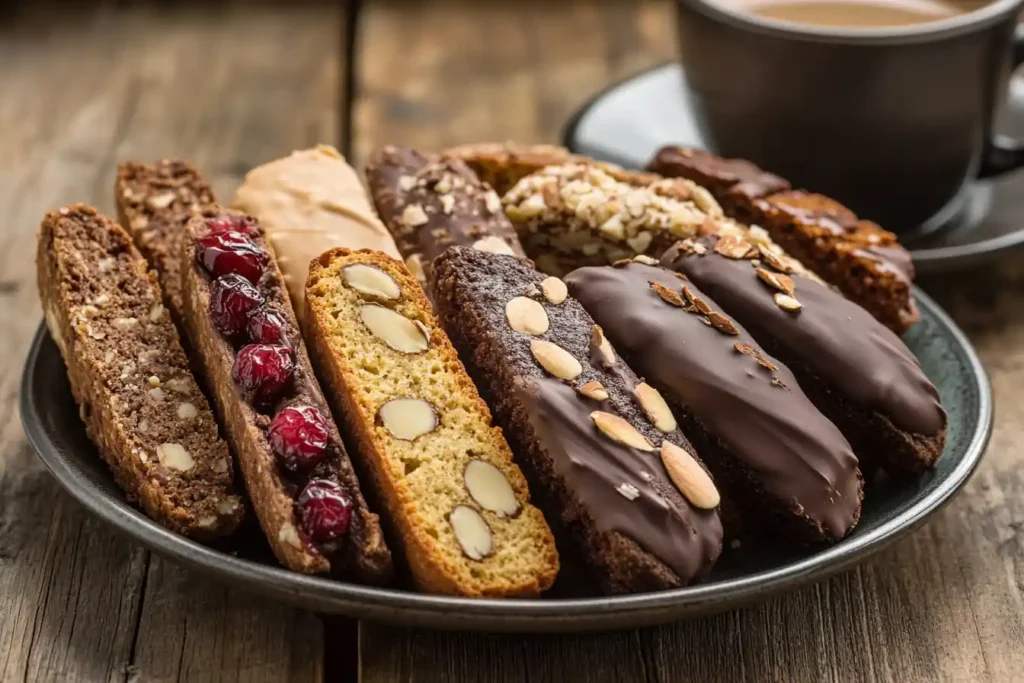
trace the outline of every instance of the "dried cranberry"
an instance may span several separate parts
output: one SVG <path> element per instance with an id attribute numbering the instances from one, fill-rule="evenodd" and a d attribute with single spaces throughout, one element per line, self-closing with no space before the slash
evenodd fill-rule
<path id="1" fill-rule="evenodd" d="M 256 224 L 255 219 L 250 216 L 244 215 L 236 215 L 225 214 L 206 219 L 206 225 L 211 233 L 218 233 L 230 231 L 236 231 L 250 236 L 257 234 Z"/>
<path id="2" fill-rule="evenodd" d="M 306 534 L 316 542 L 323 543 L 334 541 L 345 535 L 349 529 L 352 511 L 352 502 L 340 484 L 324 479 L 313 479 L 307 485 L 300 495 L 296 503 L 297 513 Z"/>
<path id="3" fill-rule="evenodd" d="M 198 262 L 215 277 L 231 273 L 237 273 L 254 284 L 258 283 L 268 263 L 268 258 L 265 252 L 248 237 L 240 232 L 234 231 L 212 233 L 200 238 L 197 245 L 196 256 Z"/>
<path id="4" fill-rule="evenodd" d="M 214 326 L 223 334 L 229 337 L 237 335 L 245 330 L 249 320 L 249 314 L 263 306 L 264 299 L 259 290 L 243 277 L 237 274 L 229 274 L 216 278 L 211 287 L 210 313 Z"/>
<path id="5" fill-rule="evenodd" d="M 269 404 L 286 386 L 292 377 L 295 366 L 293 352 L 289 347 L 276 345 L 250 344 L 242 348 L 237 354 L 232 371 L 232 378 L 256 404 Z"/>
<path id="6" fill-rule="evenodd" d="M 247 324 L 247 331 L 249 340 L 255 343 L 290 345 L 286 332 L 285 320 L 279 313 L 263 308 L 251 312 Z"/>
<path id="7" fill-rule="evenodd" d="M 268 439 L 281 464 L 288 470 L 295 471 L 311 469 L 323 459 L 329 439 L 329 425 L 323 414 L 317 408 L 307 405 L 296 405 L 282 409 L 273 419 L 268 430 Z"/>

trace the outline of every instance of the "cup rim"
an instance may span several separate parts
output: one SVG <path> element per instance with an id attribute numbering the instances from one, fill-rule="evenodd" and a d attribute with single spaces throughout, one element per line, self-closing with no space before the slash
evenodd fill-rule
<path id="1" fill-rule="evenodd" d="M 936 21 L 900 26 L 864 28 L 851 28 L 820 26 L 789 21 L 765 18 L 727 6 L 723 0 L 677 0 L 679 5 L 687 5 L 711 18 L 738 28 L 771 35 L 810 42 L 820 42 L 862 44 L 898 44 L 924 42 L 953 37 L 995 24 L 1018 11 L 1024 4 L 1024 0 L 997 0 L 967 13 Z"/>

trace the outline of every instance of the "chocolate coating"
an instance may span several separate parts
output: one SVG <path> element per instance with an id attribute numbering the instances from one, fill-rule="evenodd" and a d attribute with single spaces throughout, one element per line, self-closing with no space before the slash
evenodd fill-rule
<path id="1" fill-rule="evenodd" d="M 736 335 L 725 334 L 704 323 L 701 316 L 668 303 L 650 286 L 653 282 L 679 293 L 684 283 L 671 271 L 634 262 L 620 267 L 581 268 L 565 278 L 571 294 L 579 300 L 629 362 L 681 409 L 682 413 L 713 437 L 698 445 L 718 481 L 728 479 L 733 489 L 726 494 L 748 501 L 763 500 L 762 515 L 777 517 L 780 506 L 811 524 L 804 539 L 832 540 L 844 537 L 859 520 L 861 484 L 857 460 L 844 436 L 807 400 L 789 369 L 760 351 L 752 337 L 741 328 Z M 702 298 L 715 311 L 723 310 L 691 283 L 685 283 L 694 296 Z M 768 367 L 738 349 L 738 345 L 763 358 Z M 748 476 L 737 476 L 737 469 Z"/>

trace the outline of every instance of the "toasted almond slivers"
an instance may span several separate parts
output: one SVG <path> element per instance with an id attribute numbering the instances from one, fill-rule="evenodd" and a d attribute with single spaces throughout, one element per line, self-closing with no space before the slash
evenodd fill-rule
<path id="1" fill-rule="evenodd" d="M 777 273 L 761 268 L 757 268 L 755 272 L 760 279 L 772 287 L 784 293 L 793 296 L 795 285 L 793 280 L 788 275 Z"/>
<path id="2" fill-rule="evenodd" d="M 730 234 L 720 235 L 714 247 L 715 252 L 731 259 L 746 259 L 757 252 L 750 243 L 741 237 Z"/>
<path id="3" fill-rule="evenodd" d="M 520 507 L 511 485 L 505 475 L 495 465 L 482 460 L 474 459 L 469 461 L 464 471 L 464 482 L 470 495 L 482 508 L 494 512 L 500 518 L 511 517 L 518 513 Z"/>
<path id="4" fill-rule="evenodd" d="M 668 304 L 681 308 L 685 307 L 686 303 L 680 294 L 657 282 L 653 282 L 649 284 L 653 290 Z"/>
<path id="5" fill-rule="evenodd" d="M 590 415 L 596 426 L 608 437 L 627 446 L 646 452 L 650 452 L 655 450 L 649 441 L 627 421 L 616 415 L 601 411 L 594 411 Z"/>
<path id="6" fill-rule="evenodd" d="M 719 312 L 712 311 L 707 314 L 708 319 L 712 326 L 721 333 L 734 336 L 739 334 L 739 330 L 730 318 Z"/>
<path id="7" fill-rule="evenodd" d="M 520 295 L 508 301 L 505 307 L 506 318 L 510 327 L 515 331 L 532 335 L 541 335 L 549 330 L 549 319 L 543 306 L 537 301 Z"/>
<path id="8" fill-rule="evenodd" d="M 614 351 L 610 343 L 605 336 L 601 327 L 595 324 L 592 329 L 590 344 L 591 354 L 596 352 L 600 359 L 602 365 L 607 368 L 614 366 L 616 359 Z"/>
<path id="9" fill-rule="evenodd" d="M 431 432 L 438 426 L 438 419 L 437 412 L 429 402 L 418 398 L 395 398 L 384 403 L 378 411 L 378 416 L 382 425 L 394 436 L 400 440 L 413 441 L 419 437 Z"/>
<path id="10" fill-rule="evenodd" d="M 567 297 L 568 293 L 566 284 L 558 277 L 551 276 L 544 279 L 540 284 L 540 288 L 545 298 L 551 303 L 555 305 L 562 304 Z"/>
<path id="11" fill-rule="evenodd" d="M 449 515 L 449 522 L 462 551 L 469 559 L 479 561 L 491 554 L 493 550 L 493 540 L 492 533 L 487 523 L 477 510 L 465 505 L 457 505 Z"/>
<path id="12" fill-rule="evenodd" d="M 406 206 L 401 215 L 400 220 L 402 224 L 409 228 L 414 228 L 428 223 L 429 219 L 422 207 L 418 204 L 411 204 Z"/>
<path id="13" fill-rule="evenodd" d="M 644 254 L 640 254 L 631 259 L 635 262 L 647 265 L 654 266 L 660 265 L 659 264 L 658 260 L 650 256 Z"/>
<path id="14" fill-rule="evenodd" d="M 672 482 L 680 492 L 691 504 L 700 509 L 712 509 L 718 506 L 720 502 L 720 495 L 709 475 L 687 451 L 665 439 L 661 447 L 661 459 Z"/>
<path id="15" fill-rule="evenodd" d="M 568 352 L 552 342 L 533 339 L 530 343 L 531 352 L 539 364 L 550 374 L 561 379 L 570 380 L 582 373 L 582 367 L 579 361 Z"/>
<path id="16" fill-rule="evenodd" d="M 595 380 L 591 380 L 579 387 L 578 391 L 583 395 L 594 400 L 603 401 L 608 399 L 609 395 L 601 383 Z"/>
<path id="17" fill-rule="evenodd" d="M 347 285 L 358 292 L 375 298 L 387 300 L 398 300 L 401 295 L 401 290 L 393 278 L 382 270 L 373 266 L 357 263 L 341 268 L 341 274 Z"/>
<path id="18" fill-rule="evenodd" d="M 658 391 L 645 382 L 637 385 L 634 390 L 641 405 L 647 415 L 658 430 L 667 433 L 674 431 L 678 425 L 667 403 Z"/>
<path id="19" fill-rule="evenodd" d="M 408 354 L 422 353 L 429 348 L 429 338 L 423 326 L 388 308 L 375 304 L 367 304 L 360 307 L 360 316 L 363 323 L 372 334 L 394 350 Z"/>
<path id="20" fill-rule="evenodd" d="M 789 312 L 795 312 L 802 309 L 802 303 L 792 296 L 781 292 L 774 293 L 774 302 L 782 309 Z"/>

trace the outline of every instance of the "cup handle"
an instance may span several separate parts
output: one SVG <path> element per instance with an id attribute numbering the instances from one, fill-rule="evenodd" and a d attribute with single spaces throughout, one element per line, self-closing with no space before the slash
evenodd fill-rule
<path id="1" fill-rule="evenodd" d="M 987 142 L 983 155 L 979 174 L 980 178 L 995 176 L 1017 169 L 1024 166 L 1024 141 L 1016 140 L 1000 135 Z M 1024 24 L 1018 24 L 1012 39 L 1011 72 L 1024 63 Z"/>

